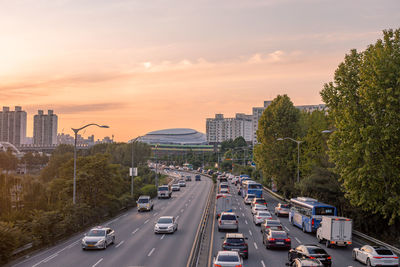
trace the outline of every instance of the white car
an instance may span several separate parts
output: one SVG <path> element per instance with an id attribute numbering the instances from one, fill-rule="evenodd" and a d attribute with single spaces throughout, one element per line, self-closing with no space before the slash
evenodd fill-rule
<path id="1" fill-rule="evenodd" d="M 178 230 L 178 225 L 176 221 L 175 217 L 171 216 L 164 216 L 160 217 L 154 227 L 154 233 L 158 234 L 159 233 L 173 233 Z"/>
<path id="2" fill-rule="evenodd" d="M 399 266 L 399 261 L 398 256 L 389 249 L 385 247 L 381 246 L 374 246 L 366 245 L 360 248 L 354 248 L 352 254 L 353 259 L 366 264 L 368 266 Z"/>
<path id="3" fill-rule="evenodd" d="M 268 211 L 257 211 L 257 213 L 253 215 L 253 221 L 256 225 L 260 225 L 262 223 L 267 219 L 272 219 L 272 216 L 270 212 Z"/>
<path id="4" fill-rule="evenodd" d="M 245 198 L 244 197 L 244 202 L 246 205 L 250 205 L 255 197 L 257 197 L 253 194 L 247 194 Z"/>
<path id="5" fill-rule="evenodd" d="M 238 252 L 236 251 L 219 251 L 215 258 L 214 256 L 214 262 L 213 260 L 214 265 L 212 266 L 225 267 L 242 267 L 243 265 L 243 261 Z"/>
<path id="6" fill-rule="evenodd" d="M 252 213 L 253 215 L 257 213 L 259 211 L 268 211 L 268 210 L 267 206 L 258 204 L 255 204 L 252 209 Z"/>
<path id="7" fill-rule="evenodd" d="M 99 226 L 90 230 L 81 241 L 82 248 L 83 250 L 90 249 L 106 249 L 109 244 L 114 244 L 115 242 L 115 235 L 114 231 L 110 228 L 104 227 Z"/>

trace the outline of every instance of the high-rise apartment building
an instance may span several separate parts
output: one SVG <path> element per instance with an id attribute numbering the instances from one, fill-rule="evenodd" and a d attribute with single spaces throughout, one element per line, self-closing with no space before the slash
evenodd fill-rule
<path id="1" fill-rule="evenodd" d="M 19 106 L 15 106 L 15 111 L 10 111 L 9 107 L 3 107 L 3 109 L 0 113 L 0 141 L 7 142 L 17 146 L 25 143 L 26 139 L 27 113 Z"/>
<path id="2" fill-rule="evenodd" d="M 261 116 L 266 108 L 270 105 L 272 101 L 264 101 L 264 106 L 262 107 L 253 107 L 252 110 L 252 140 L 251 140 L 253 145 L 257 144 L 257 135 L 258 123 Z"/>
<path id="3" fill-rule="evenodd" d="M 247 115 L 242 113 L 238 113 L 234 118 L 224 118 L 223 114 L 216 114 L 214 118 L 206 118 L 206 134 L 208 143 L 219 143 L 231 139 L 235 139 L 241 135 L 247 142 L 251 142 L 251 130 L 252 124 L 251 119 L 251 115 Z"/>
<path id="4" fill-rule="evenodd" d="M 44 114 L 42 110 L 38 110 L 38 114 L 34 115 L 34 122 L 33 143 L 36 145 L 42 145 L 40 146 L 49 145 L 57 145 L 57 137 L 58 117 L 53 112 L 53 110 L 48 110 L 48 114 Z"/>

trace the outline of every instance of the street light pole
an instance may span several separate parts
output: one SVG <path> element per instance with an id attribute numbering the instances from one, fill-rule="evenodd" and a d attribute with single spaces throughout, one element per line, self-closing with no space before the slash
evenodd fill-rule
<path id="1" fill-rule="evenodd" d="M 297 181 L 299 184 L 299 165 L 300 165 L 299 161 L 300 149 L 299 151 L 300 146 L 300 142 L 301 143 L 304 141 L 299 141 L 291 138 L 289 137 L 285 137 L 283 138 L 277 138 L 278 141 L 289 140 L 293 141 L 293 142 L 297 143 L 298 156 L 297 159 Z"/>
<path id="2" fill-rule="evenodd" d="M 131 145 L 131 155 L 132 153 L 131 162 L 131 168 L 132 172 L 131 179 L 131 196 L 133 196 L 133 191 L 134 185 L 133 181 L 134 169 L 134 145 L 137 140 L 138 139 L 142 136 L 140 136 L 136 137 L 136 138 L 132 140 Z"/>
<path id="3" fill-rule="evenodd" d="M 73 130 L 74 134 L 74 167 L 73 186 L 73 203 L 75 206 L 76 202 L 76 167 L 77 149 L 77 136 L 79 131 L 89 126 L 93 126 L 92 125 L 96 126 L 100 128 L 109 128 L 109 126 L 105 125 L 100 125 L 93 123 L 89 124 L 88 124 L 80 128 L 70 128 Z"/>
<path id="4" fill-rule="evenodd" d="M 156 170 L 155 183 L 157 189 L 158 187 L 158 160 L 157 156 L 158 144 L 154 147 L 156 148 L 155 152 L 156 166 Z"/>

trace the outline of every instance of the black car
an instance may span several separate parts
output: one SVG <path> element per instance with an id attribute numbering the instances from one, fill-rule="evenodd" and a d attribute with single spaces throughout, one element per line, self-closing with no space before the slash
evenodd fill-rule
<path id="1" fill-rule="evenodd" d="M 332 263 L 331 258 L 331 256 L 322 248 L 316 245 L 310 245 L 301 245 L 295 248 L 296 249 L 291 249 L 288 253 L 288 259 L 291 263 L 294 259 L 299 258 L 305 258 L 316 259 L 320 260 L 322 264 L 326 267 L 330 267 Z"/>
<path id="2" fill-rule="evenodd" d="M 263 235 L 263 243 L 266 247 L 268 249 L 273 248 L 277 248 L 290 249 L 291 247 L 291 240 L 288 236 L 288 234 L 284 231 L 278 231 L 270 230 L 272 231 L 264 232 Z"/>
<path id="3" fill-rule="evenodd" d="M 195 177 L 195 181 L 200 181 L 201 180 L 201 176 L 200 175 L 196 175 Z"/>
<path id="4" fill-rule="evenodd" d="M 225 237 L 221 237 L 225 240 L 224 241 L 222 245 L 222 250 L 231 251 L 237 251 L 243 258 L 247 259 L 248 257 L 248 245 L 246 242 L 247 237 L 244 237 L 243 234 L 239 233 L 227 233 Z"/>

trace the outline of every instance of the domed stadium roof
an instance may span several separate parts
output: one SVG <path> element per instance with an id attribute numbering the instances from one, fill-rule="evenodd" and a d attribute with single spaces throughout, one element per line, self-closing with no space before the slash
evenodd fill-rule
<path id="1" fill-rule="evenodd" d="M 150 144 L 177 144 L 186 145 L 207 144 L 206 135 L 197 131 L 193 129 L 183 128 L 175 128 L 171 129 L 167 129 L 155 131 L 150 132 L 143 136 L 138 138 L 137 141 L 138 141 Z"/>

